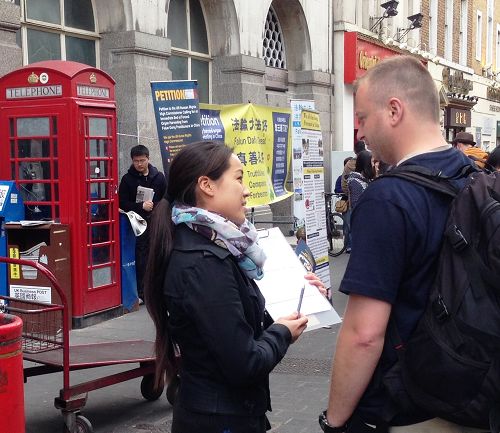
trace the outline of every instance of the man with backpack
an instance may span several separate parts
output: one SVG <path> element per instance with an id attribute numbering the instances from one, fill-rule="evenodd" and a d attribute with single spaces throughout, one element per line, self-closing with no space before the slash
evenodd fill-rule
<path id="1" fill-rule="evenodd" d="M 466 433 L 484 431 L 461 426 L 439 418 L 410 399 L 403 383 L 399 366 L 400 349 L 405 347 L 424 314 L 435 278 L 446 223 L 452 198 L 440 192 L 404 178 L 386 175 L 370 184 L 358 202 L 351 219 L 353 250 L 340 288 L 349 298 L 337 342 L 333 364 L 328 407 L 320 416 L 320 425 L 323 431 L 333 433 L 392 432 Z M 440 129 L 440 113 L 438 92 L 431 76 L 421 62 L 409 56 L 400 56 L 381 61 L 355 83 L 355 107 L 359 123 L 358 138 L 365 140 L 374 157 L 396 167 L 390 171 L 410 169 L 418 165 L 422 170 L 453 178 L 447 184 L 460 189 L 467 182 L 463 174 L 471 171 L 471 160 L 445 142 Z M 455 381 L 459 384 L 462 379 L 458 374 Z M 436 382 L 434 387 L 447 386 Z"/>
<path id="2" fill-rule="evenodd" d="M 488 153 L 481 149 L 477 147 L 472 134 L 467 132 L 460 132 L 456 134 L 456 135 L 452 143 L 458 150 L 462 152 L 472 160 L 476 165 L 480 169 L 484 169 L 486 162 L 488 158 Z"/>

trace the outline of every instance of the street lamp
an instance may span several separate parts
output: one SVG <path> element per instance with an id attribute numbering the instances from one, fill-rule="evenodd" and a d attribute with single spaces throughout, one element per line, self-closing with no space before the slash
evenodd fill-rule
<path id="1" fill-rule="evenodd" d="M 392 17 L 396 16 L 398 14 L 397 7 L 399 3 L 400 2 L 396 0 L 392 0 L 384 3 L 379 6 L 386 10 L 385 11 L 383 15 L 377 19 L 373 25 L 371 26 L 370 31 L 373 31 L 385 18 Z"/>
<path id="2" fill-rule="evenodd" d="M 407 18 L 410 22 L 409 28 L 403 29 L 401 33 L 398 32 L 398 36 L 397 39 L 400 43 L 402 41 L 403 37 L 407 35 L 411 30 L 422 27 L 423 14 L 422 13 L 418 13 L 413 15 L 407 17 Z"/>

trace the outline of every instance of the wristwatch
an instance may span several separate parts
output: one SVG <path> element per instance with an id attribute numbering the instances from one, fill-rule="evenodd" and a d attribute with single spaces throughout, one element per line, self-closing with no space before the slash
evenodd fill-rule
<path id="1" fill-rule="evenodd" d="M 319 424 L 322 430 L 326 433 L 345 433 L 347 429 L 347 422 L 343 425 L 338 427 L 334 427 L 329 424 L 327 420 L 326 411 L 325 409 L 319 416 Z"/>

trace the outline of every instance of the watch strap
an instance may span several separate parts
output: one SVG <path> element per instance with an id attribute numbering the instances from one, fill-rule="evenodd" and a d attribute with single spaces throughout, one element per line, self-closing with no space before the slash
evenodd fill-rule
<path id="1" fill-rule="evenodd" d="M 345 433 L 347 429 L 347 423 L 341 426 L 337 427 L 331 426 L 328 422 L 326 414 L 326 410 L 319 415 L 319 423 L 322 430 L 326 433 Z"/>

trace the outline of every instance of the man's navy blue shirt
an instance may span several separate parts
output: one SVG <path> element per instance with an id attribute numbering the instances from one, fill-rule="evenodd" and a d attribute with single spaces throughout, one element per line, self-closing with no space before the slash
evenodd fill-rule
<path id="1" fill-rule="evenodd" d="M 434 277 L 448 211 L 450 199 L 444 195 L 403 179 L 388 177 L 372 182 L 361 196 L 351 218 L 352 253 L 340 289 L 343 293 L 361 295 L 392 303 L 392 314 L 403 342 L 408 339 L 424 311 Z M 378 378 L 393 365 L 397 358 L 386 337 L 383 353 L 373 379 L 358 406 L 359 413 L 368 419 L 376 422 L 388 398 L 384 391 Z M 463 167 L 471 164 L 470 160 L 458 150 L 450 149 L 418 155 L 407 160 L 401 165 L 416 164 L 452 176 L 458 174 Z"/>

